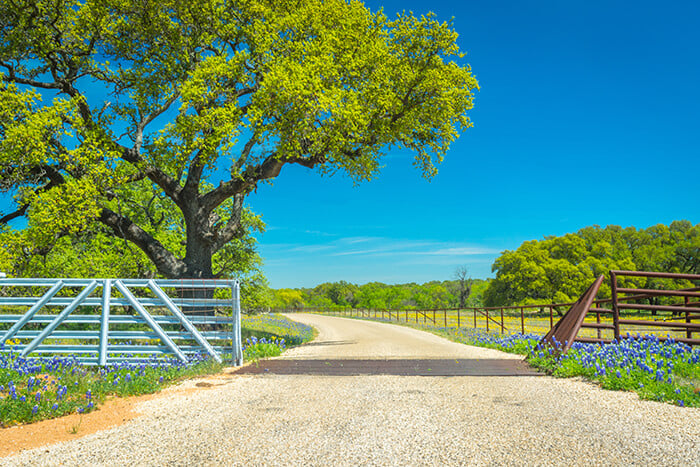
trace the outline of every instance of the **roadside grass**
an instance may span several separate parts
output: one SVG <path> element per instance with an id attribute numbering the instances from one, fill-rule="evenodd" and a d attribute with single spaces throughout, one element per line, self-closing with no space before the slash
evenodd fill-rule
<path id="1" fill-rule="evenodd" d="M 313 339 L 315 330 L 312 327 L 293 321 L 282 315 L 278 314 L 260 314 L 256 315 L 243 315 L 241 327 L 244 340 L 253 337 L 258 339 L 276 337 L 284 340 L 287 346 L 296 346 Z"/>
<path id="2" fill-rule="evenodd" d="M 669 340 L 662 342 L 654 335 L 627 335 L 618 342 L 603 345 L 595 344 L 575 343 L 565 355 L 559 355 L 550 348 L 538 346 L 543 334 L 533 333 L 500 334 L 479 329 L 431 326 L 423 324 L 400 322 L 399 324 L 433 333 L 457 342 L 527 356 L 529 365 L 556 377 L 579 377 L 597 384 L 605 389 L 631 391 L 636 392 L 641 399 L 659 401 L 687 407 L 700 407 L 700 348 L 693 348 L 685 344 Z M 397 324 L 396 321 L 376 319 L 383 322 Z"/>
<path id="3" fill-rule="evenodd" d="M 488 320 L 486 314 L 473 311 L 461 310 L 458 314 L 458 310 L 371 310 L 362 310 L 327 312 L 321 314 L 333 315 L 343 317 L 353 317 L 365 318 L 401 324 L 421 325 L 451 328 L 455 327 L 480 329 L 484 332 L 500 332 L 502 323 L 504 333 L 511 334 L 518 332 L 527 333 L 546 334 L 554 323 L 561 318 L 555 311 L 550 317 L 549 309 L 540 311 L 526 311 L 521 315 L 518 310 L 506 310 L 501 317 L 499 310 L 491 310 Z M 661 326 L 656 327 L 638 326 L 631 324 L 623 324 L 621 328 L 621 334 L 635 334 L 639 333 L 678 338 L 685 337 L 685 331 L 680 331 Z M 612 339 L 612 330 L 604 329 L 581 328 L 580 333 L 581 337 L 604 338 Z M 669 321 L 670 313 L 655 317 L 630 311 L 621 313 L 621 317 L 631 319 Z M 602 314 L 598 319 L 592 312 L 586 316 L 584 323 L 594 323 L 598 321 L 603 324 L 612 324 L 612 316 Z"/>
<path id="4" fill-rule="evenodd" d="M 242 320 L 242 333 L 244 340 L 243 349 L 245 361 L 253 361 L 263 358 L 278 356 L 289 346 L 295 346 L 311 340 L 315 337 L 315 330 L 310 326 L 293 321 L 279 314 L 263 314 L 259 315 L 243 315 Z"/>
<path id="5" fill-rule="evenodd" d="M 105 367 L 92 367 L 83 365 L 71 356 L 24 358 L 8 346 L 10 353 L 0 353 L 0 428 L 53 418 L 72 413 L 86 413 L 94 410 L 110 396 L 120 397 L 153 393 L 181 380 L 220 372 L 224 365 L 202 355 L 192 355 L 187 363 L 171 358 L 155 357 L 126 363 L 112 364 Z M 244 360 L 249 361 L 270 356 L 280 355 L 288 346 L 298 345 L 313 338 L 313 329 L 278 315 L 243 316 L 241 333 L 248 336 L 244 345 Z"/>

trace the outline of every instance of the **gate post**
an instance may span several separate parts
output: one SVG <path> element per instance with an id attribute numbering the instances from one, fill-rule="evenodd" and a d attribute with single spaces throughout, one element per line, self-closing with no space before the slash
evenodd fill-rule
<path id="1" fill-rule="evenodd" d="M 617 282 L 617 277 L 615 271 L 610 271 L 611 290 L 612 306 L 613 315 L 614 335 L 615 340 L 619 342 L 620 338 L 619 311 L 618 303 Z"/>
<path id="2" fill-rule="evenodd" d="M 108 340 L 110 307 L 111 289 L 111 280 L 105 279 L 103 283 L 102 309 L 100 326 L 99 355 L 99 366 L 105 366 L 107 362 Z"/>
<path id="3" fill-rule="evenodd" d="M 240 281 L 235 281 L 232 287 L 233 315 L 233 334 L 234 338 L 232 340 L 232 358 L 236 367 L 242 365 L 243 360 L 242 347 L 241 324 L 240 290 Z"/>

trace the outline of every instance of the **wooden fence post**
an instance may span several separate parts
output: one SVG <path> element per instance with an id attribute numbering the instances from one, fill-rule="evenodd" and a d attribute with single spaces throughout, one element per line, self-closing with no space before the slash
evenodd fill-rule
<path id="1" fill-rule="evenodd" d="M 686 323 L 691 323 L 690 311 L 688 309 L 685 313 L 685 319 Z M 687 328 L 686 331 L 686 337 L 691 340 L 693 331 L 689 328 Z M 684 299 L 684 303 L 685 307 L 689 307 L 690 304 L 689 297 L 686 296 Z"/>

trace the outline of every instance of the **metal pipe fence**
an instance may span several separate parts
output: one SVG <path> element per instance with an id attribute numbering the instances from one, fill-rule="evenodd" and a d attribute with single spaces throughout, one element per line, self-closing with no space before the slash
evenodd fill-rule
<path id="1" fill-rule="evenodd" d="M 0 278 L 0 354 L 15 351 L 24 357 L 38 355 L 73 355 L 84 364 L 101 365 L 164 355 L 173 356 L 184 362 L 193 354 L 205 354 L 219 362 L 229 358 L 235 366 L 242 363 L 240 288 L 238 280 L 82 279 L 42 279 L 30 278 L 16 279 Z"/>
<path id="2" fill-rule="evenodd" d="M 577 336 L 578 341 L 603 343 L 618 340 L 625 335 L 652 334 L 663 340 L 669 337 L 693 345 L 700 345 L 700 339 L 693 338 L 693 334 L 700 334 L 700 286 L 683 289 L 665 288 L 649 289 L 626 287 L 620 287 L 620 278 L 640 277 L 683 280 L 692 283 L 700 282 L 700 275 L 629 271 L 610 271 L 612 297 L 594 300 L 588 310 Z M 577 302 L 485 307 L 439 308 L 426 310 L 408 309 L 362 309 L 354 308 L 324 309 L 281 309 L 276 312 L 311 312 L 350 317 L 374 318 L 402 323 L 420 323 L 436 327 L 453 328 L 470 328 L 505 334 L 526 333 L 547 334 L 563 314 Z M 682 301 L 668 303 L 675 298 Z M 652 300 L 658 303 L 640 303 Z"/>

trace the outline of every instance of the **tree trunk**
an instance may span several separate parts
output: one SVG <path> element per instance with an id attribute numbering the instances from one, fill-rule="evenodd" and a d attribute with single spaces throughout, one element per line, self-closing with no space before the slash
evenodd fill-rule
<path id="1" fill-rule="evenodd" d="M 179 206 L 186 224 L 186 253 L 183 259 L 178 258 L 154 237 L 137 225 L 129 218 L 106 208 L 102 210 L 100 221 L 111 228 L 116 236 L 130 241 L 136 245 L 153 261 L 159 273 L 170 279 L 196 280 L 201 279 L 214 279 L 212 255 L 235 234 L 240 218 L 240 211 L 223 237 L 220 230 L 215 227 L 218 219 L 213 217 L 201 204 L 201 200 L 197 195 L 192 195 L 185 200 L 180 200 Z M 214 288 L 203 288 L 181 287 L 177 292 L 180 299 L 211 299 L 214 295 Z M 215 308 L 188 306 L 185 302 L 182 307 L 183 312 L 202 316 L 214 316 Z M 242 199 L 237 205 L 238 209 L 242 209 Z"/>
<path id="2" fill-rule="evenodd" d="M 200 279 L 214 279 L 212 260 L 213 251 L 210 243 L 206 238 L 211 235 L 208 229 L 208 219 L 203 220 L 201 216 L 185 214 L 187 228 L 186 247 L 186 253 L 183 261 L 185 265 L 184 271 L 177 279 L 195 280 Z M 178 290 L 179 297 L 184 300 L 210 299 L 214 297 L 215 288 L 205 288 L 183 287 Z M 202 316 L 216 316 L 214 307 L 188 306 L 184 303 L 182 309 L 184 313 Z M 202 325 L 199 329 L 212 330 L 216 329 L 217 325 Z"/>

